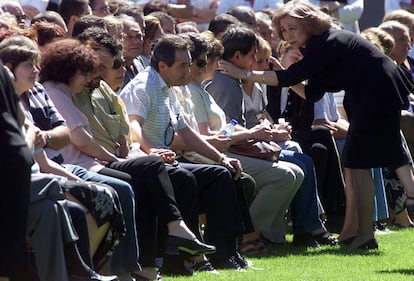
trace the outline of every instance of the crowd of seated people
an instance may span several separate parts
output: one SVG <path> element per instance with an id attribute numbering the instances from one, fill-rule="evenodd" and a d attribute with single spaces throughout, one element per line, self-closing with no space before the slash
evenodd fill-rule
<path id="1" fill-rule="evenodd" d="M 53 1 L 8 1 L 0 3 L 0 75 L 1 135 L 0 172 L 6 184 L 17 188 L 6 190 L 0 201 L 0 223 L 9 230 L 0 232 L 0 280 L 28 280 L 35 275 L 39 281 L 62 280 L 162 280 L 163 275 L 192 275 L 199 270 L 216 274 L 220 269 L 249 270 L 253 264 L 245 257 L 268 254 L 270 245 L 288 243 L 287 234 L 293 234 L 292 244 L 297 247 L 349 246 L 358 227 L 358 218 L 352 210 L 355 201 L 350 180 L 342 171 L 340 152 L 347 132 L 346 116 L 340 116 L 334 103 L 326 107 L 333 98 L 331 92 L 316 106 L 291 93 L 304 90 L 299 87 L 282 88 L 251 81 L 249 75 L 242 79 L 235 79 L 219 69 L 219 60 L 227 61 L 247 71 L 263 71 L 287 67 L 301 59 L 300 50 L 292 48 L 272 31 L 272 12 L 284 4 L 280 1 L 252 6 L 249 1 L 175 1 L 152 1 L 140 5 L 124 0 L 61 0 L 58 5 Z M 414 78 L 409 53 L 414 16 L 403 9 L 386 16 L 380 28 L 394 36 L 394 44 L 382 45 L 383 51 L 399 64 L 408 81 Z M 414 225 L 410 216 L 414 209 L 414 176 L 409 172 L 394 176 L 402 188 L 398 210 L 393 222 L 405 227 Z M 230 152 L 231 145 L 252 140 L 277 143 L 282 149 L 276 162 Z M 377 184 L 377 216 L 372 222 L 388 219 L 390 214 L 380 168 L 374 167 L 373 176 Z M 337 19 L 335 28 L 345 28 L 350 21 L 355 28 L 360 13 L 342 23 L 348 5 L 363 7 L 362 1 L 347 1 L 352 3 L 320 7 Z M 414 114 L 410 107 L 404 112 L 402 130 L 412 150 L 409 122 Z M 233 119 L 239 121 L 232 135 L 225 136 L 222 129 Z M 80 196 L 86 191 L 106 201 L 100 209 L 93 199 Z M 405 36 L 403 46 L 398 46 L 397 30 Z M 103 219 L 96 214 L 105 210 L 112 213 Z M 3 216 L 10 209 L 16 210 L 12 217 Z M 46 236 L 49 242 L 46 248 L 42 241 Z M 377 44 L 372 35 L 365 37 Z"/>

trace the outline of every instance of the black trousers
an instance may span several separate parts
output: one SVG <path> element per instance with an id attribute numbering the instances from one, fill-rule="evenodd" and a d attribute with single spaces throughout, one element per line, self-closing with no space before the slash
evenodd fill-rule
<path id="1" fill-rule="evenodd" d="M 204 231 L 204 236 L 206 241 L 216 246 L 216 253 L 212 256 L 219 257 L 220 259 L 232 256 L 236 251 L 236 247 L 237 237 L 249 232 L 247 224 L 251 223 L 250 214 L 246 217 L 242 214 L 248 213 L 247 209 L 242 210 L 241 205 L 247 207 L 246 201 L 240 202 L 240 192 L 244 192 L 240 181 L 234 182 L 231 173 L 224 167 L 216 165 L 193 164 L 184 159 L 180 159 L 180 166 L 185 169 L 191 172 L 196 178 L 200 204 L 200 213 L 206 213 L 206 228 Z"/>
<path id="2" fill-rule="evenodd" d="M 3 228 L 0 232 L 0 275 L 4 275 L 8 276 L 10 280 L 28 280 L 27 258 L 28 254 L 26 246 L 26 240 L 27 224 L 30 195 L 31 166 L 33 162 L 30 152 L 27 147 L 22 147 L 11 150 L 2 149 L 0 157 L 0 171 L 1 185 L 0 208 L 0 224 Z"/>
<path id="3" fill-rule="evenodd" d="M 344 181 L 339 157 L 335 142 L 329 130 L 323 126 L 315 126 L 310 129 L 306 129 L 296 130 L 293 134 L 293 139 L 301 145 L 303 152 L 311 156 L 314 163 L 317 178 L 319 195 L 323 206 L 327 215 L 344 216 L 345 206 Z"/>
<path id="4" fill-rule="evenodd" d="M 144 266 L 154 266 L 155 259 L 157 256 L 157 249 L 165 247 L 162 245 L 158 244 L 158 240 L 159 228 L 163 237 L 166 232 L 165 227 L 169 222 L 183 219 L 194 232 L 198 226 L 198 211 L 197 198 L 193 199 L 197 194 L 195 185 L 192 178 L 186 173 L 178 171 L 174 171 L 170 178 L 169 172 L 161 158 L 157 156 L 147 156 L 123 161 L 110 163 L 100 173 L 127 181 L 133 188 L 135 193 L 136 211 L 136 220 L 138 239 L 140 250 L 140 263 Z M 162 236 L 159 241 L 165 241 Z M 176 193 L 177 190 L 183 190 Z"/>

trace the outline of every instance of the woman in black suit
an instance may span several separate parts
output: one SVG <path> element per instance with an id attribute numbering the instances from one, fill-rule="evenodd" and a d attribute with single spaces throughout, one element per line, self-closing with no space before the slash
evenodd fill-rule
<path id="1" fill-rule="evenodd" d="M 317 7 L 304 0 L 292 0 L 276 11 L 273 20 L 274 29 L 278 32 L 280 37 L 294 47 L 300 47 L 304 58 L 285 70 L 269 71 L 255 71 L 251 72 L 237 68 L 227 63 L 220 63 L 226 73 L 238 78 L 250 79 L 271 85 L 290 86 L 303 98 L 312 101 L 318 101 L 325 92 L 335 92 L 345 89 L 344 106 L 350 121 L 350 125 L 343 153 L 343 165 L 349 171 L 351 180 L 356 192 L 356 199 L 359 222 L 358 233 L 350 247 L 366 249 L 378 248 L 372 225 L 374 186 L 369 169 L 375 167 L 395 167 L 399 178 L 412 178 L 408 157 L 404 152 L 399 131 L 400 111 L 408 102 L 407 96 L 410 90 L 407 86 L 395 63 L 370 43 L 358 35 L 344 31 L 331 29 L 332 20 Z M 407 190 L 408 196 L 414 196 L 414 190 Z M 307 79 L 307 85 L 298 84 Z"/>
<path id="2" fill-rule="evenodd" d="M 0 174 L 1 182 L 0 186 L 2 191 L 0 198 L 0 223 L 3 229 L 0 233 L 0 276 L 8 276 L 11 281 L 29 280 L 28 271 L 26 241 L 26 235 L 28 215 L 30 190 L 31 167 L 34 162 L 30 151 L 22 133 L 21 128 L 24 118 L 23 113 L 20 108 L 18 102 L 18 97 L 15 92 L 9 75 L 1 61 L 0 64 Z"/>

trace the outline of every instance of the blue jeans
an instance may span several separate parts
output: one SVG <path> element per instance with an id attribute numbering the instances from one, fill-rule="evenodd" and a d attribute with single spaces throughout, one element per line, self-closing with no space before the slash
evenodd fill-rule
<path id="1" fill-rule="evenodd" d="M 374 222 L 383 220 L 388 218 L 389 217 L 388 206 L 383 179 L 382 169 L 380 168 L 373 168 L 372 167 L 371 172 L 374 182 L 375 187 L 374 208 L 373 220 Z"/>
<path id="2" fill-rule="evenodd" d="M 278 159 L 298 165 L 303 171 L 305 176 L 301 186 L 295 195 L 290 205 L 292 221 L 292 232 L 295 234 L 299 234 L 309 232 L 318 229 L 322 227 L 322 223 L 319 217 L 318 211 L 317 188 L 313 162 L 310 156 L 292 151 L 282 150 L 282 151 Z"/>
<path id="3" fill-rule="evenodd" d="M 87 181 L 91 181 L 95 182 L 108 184 L 115 189 L 118 195 L 122 209 L 127 231 L 126 236 L 120 238 L 120 243 L 116 246 L 110 262 L 111 273 L 116 274 L 128 273 L 130 272 L 137 271 L 141 268 L 138 263 L 139 255 L 139 251 L 137 239 L 137 235 L 135 221 L 135 206 L 134 193 L 131 186 L 126 182 L 122 180 L 93 172 L 76 165 L 65 164 L 64 167 L 73 174 Z"/>

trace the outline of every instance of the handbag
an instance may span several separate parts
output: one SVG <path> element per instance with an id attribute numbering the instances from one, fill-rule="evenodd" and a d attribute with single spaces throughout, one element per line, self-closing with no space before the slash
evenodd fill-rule
<path id="1" fill-rule="evenodd" d="M 238 142 L 230 146 L 228 150 L 230 152 L 244 156 L 265 160 L 272 161 L 277 161 L 279 156 L 282 149 L 279 145 L 272 141 L 268 142 L 257 140 L 245 140 L 247 141 Z"/>

